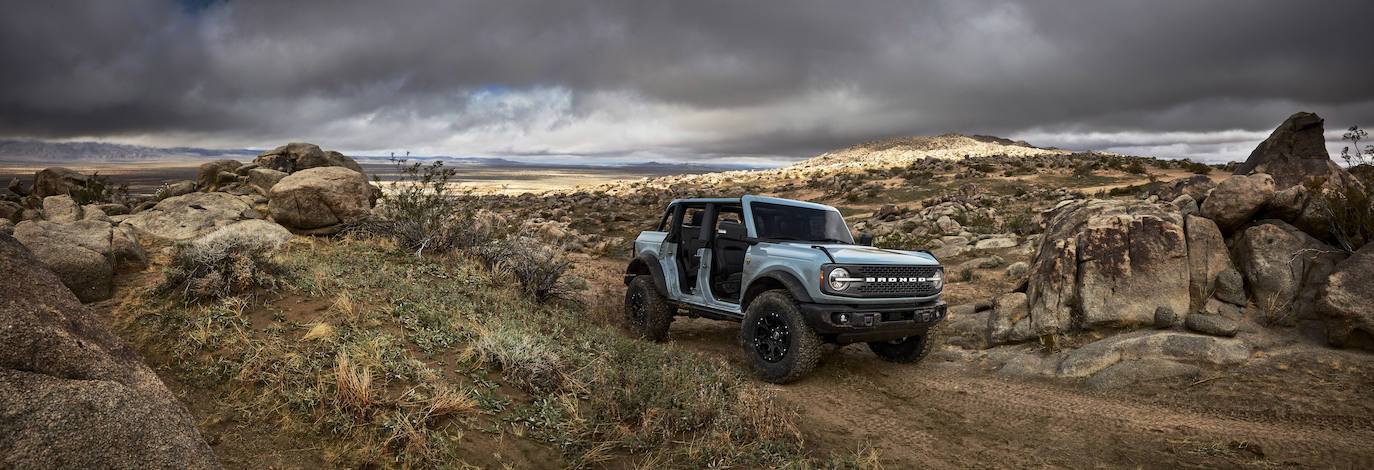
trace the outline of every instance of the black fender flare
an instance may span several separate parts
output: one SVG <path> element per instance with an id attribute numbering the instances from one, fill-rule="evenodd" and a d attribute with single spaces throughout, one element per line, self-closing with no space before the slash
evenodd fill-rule
<path id="1" fill-rule="evenodd" d="M 655 287 L 659 294 L 665 297 L 670 297 L 661 264 L 654 255 L 647 253 L 639 255 L 629 263 L 624 276 L 624 282 L 627 286 L 635 276 L 648 274 L 652 276 L 654 281 Z"/>
<path id="2" fill-rule="evenodd" d="M 772 269 L 755 276 L 745 288 L 743 292 L 741 308 L 746 308 L 750 300 L 765 289 L 759 289 L 760 281 L 769 280 L 777 282 L 784 286 L 797 301 L 809 303 L 814 302 L 802 280 L 789 272 L 781 269 Z"/>

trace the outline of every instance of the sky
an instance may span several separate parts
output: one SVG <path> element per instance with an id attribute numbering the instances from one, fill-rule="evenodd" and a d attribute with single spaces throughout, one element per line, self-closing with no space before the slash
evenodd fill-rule
<path id="1" fill-rule="evenodd" d="M 1361 1 L 899 1 L 525 1 L 521 0 L 271 1 L 208 0 L 0 1 L 0 138 L 104 141 L 142 145 L 267 149 L 289 141 L 306 141 L 353 154 L 410 153 L 580 162 L 660 161 L 769 164 L 798 160 L 872 139 L 954 132 L 1024 139 L 1035 145 L 1209 161 L 1242 160 L 1272 129 L 1295 111 L 1312 111 L 1326 118 L 1329 148 L 1338 153 L 1346 126 L 1374 123 L 1374 8 Z"/>

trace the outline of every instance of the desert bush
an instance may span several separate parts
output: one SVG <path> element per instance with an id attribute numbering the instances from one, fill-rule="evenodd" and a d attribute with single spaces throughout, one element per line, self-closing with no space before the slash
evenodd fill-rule
<path id="1" fill-rule="evenodd" d="M 1020 236 L 1025 236 L 1040 232 L 1041 228 L 1034 220 L 1032 216 L 1028 214 L 1017 214 L 1005 219 L 1004 226 L 1005 230 Z"/>
<path id="2" fill-rule="evenodd" d="M 1374 240 L 1374 207 L 1370 197 L 1357 188 L 1351 187 L 1342 190 L 1327 190 L 1319 200 L 1322 209 L 1325 213 L 1331 237 L 1341 249 L 1352 253 Z"/>
<path id="3" fill-rule="evenodd" d="M 1131 174 L 1142 175 L 1146 173 L 1147 171 L 1145 167 L 1141 161 L 1137 160 L 1133 160 L 1130 164 L 1126 166 L 1124 171 Z"/>
<path id="4" fill-rule="evenodd" d="M 490 269 L 508 274 L 518 282 L 522 292 L 540 302 L 544 302 L 555 299 L 571 299 L 575 280 L 568 273 L 572 263 L 565 255 L 565 248 L 560 245 L 556 246 L 527 235 L 513 235 L 479 247 L 473 250 L 477 258 Z"/>
<path id="5" fill-rule="evenodd" d="M 553 340 L 538 334 L 507 327 L 482 328 L 477 340 L 472 343 L 472 347 L 478 359 L 485 363 L 498 366 L 507 379 L 520 384 L 531 391 L 546 391 L 558 384 L 559 374 L 564 362 L 552 344 Z"/>
<path id="6" fill-rule="evenodd" d="M 491 237 L 491 227 L 482 226 L 474 216 L 475 212 L 464 203 L 472 191 L 452 188 L 453 180 L 457 174 L 455 169 L 444 167 L 440 160 L 426 165 L 417 162 L 408 164 L 406 159 L 391 159 L 399 174 L 397 179 L 386 184 L 379 205 L 378 215 L 381 220 L 365 222 L 361 226 L 348 227 L 350 233 L 363 232 L 386 234 L 393 237 L 418 256 L 425 251 L 446 252 L 456 248 L 467 248 L 479 245 Z M 379 176 L 373 176 L 379 186 L 383 184 Z"/>
<path id="7" fill-rule="evenodd" d="M 254 287 L 275 288 L 288 273 L 285 267 L 271 260 L 271 256 L 287 239 L 268 234 L 246 230 L 239 226 L 229 226 L 215 231 L 193 241 L 177 243 L 174 247 L 168 267 L 164 270 L 164 278 L 157 288 L 161 292 L 171 294 L 191 302 L 228 296 Z"/>
<path id="8" fill-rule="evenodd" d="M 128 197 L 128 184 L 123 184 L 116 186 L 111 185 L 107 177 L 100 175 L 96 171 L 82 184 L 76 185 L 69 194 L 77 204 L 91 204 L 116 202 L 123 203 Z"/>
<path id="9" fill-rule="evenodd" d="M 909 232 L 895 232 L 874 238 L 874 246 L 880 248 L 913 251 L 924 249 L 933 241 L 933 236 L 922 234 L 916 234 Z"/>
<path id="10" fill-rule="evenodd" d="M 1185 160 L 1185 168 L 1189 171 L 1195 174 L 1204 175 L 1210 173 L 1213 169 L 1212 167 L 1203 163 L 1194 162 Z"/>
<path id="11" fill-rule="evenodd" d="M 1073 174 L 1075 177 L 1082 178 L 1094 175 L 1094 169 L 1092 165 L 1088 164 L 1084 164 L 1078 166 L 1074 168 Z"/>

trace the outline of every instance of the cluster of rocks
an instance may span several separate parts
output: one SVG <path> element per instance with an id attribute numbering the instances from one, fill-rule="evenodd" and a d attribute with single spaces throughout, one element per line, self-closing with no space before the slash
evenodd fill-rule
<path id="1" fill-rule="evenodd" d="M 0 291 L 13 294 L 0 297 L 0 417 L 0 468 L 220 468 L 210 448 L 200 435 L 193 418 L 138 355 L 62 285 L 63 281 L 43 266 L 50 263 L 10 236 L 0 232 Z M 82 243 L 99 245 L 105 241 L 81 239 Z"/>
<path id="2" fill-rule="evenodd" d="M 242 220 L 267 219 L 300 234 L 330 234 L 339 231 L 343 225 L 368 218 L 380 191 L 370 184 L 358 163 L 336 152 L 327 152 L 312 144 L 293 143 L 262 153 L 250 165 L 231 160 L 217 160 L 200 165 L 197 181 L 180 181 L 166 185 L 157 196 L 97 204 L 78 204 L 72 195 L 88 185 L 91 177 L 66 168 L 49 168 L 36 172 L 33 186 L 26 188 L 16 182 L 10 184 L 11 195 L 0 203 L 0 232 L 11 234 L 49 267 L 84 303 L 112 297 L 112 277 L 115 270 L 141 268 L 147 261 L 144 244 L 174 242 L 192 239 Z"/>
<path id="3" fill-rule="evenodd" d="M 1217 184 L 1202 176 L 1161 183 L 1146 200 L 1065 200 L 1039 216 L 1045 229 L 1030 266 L 1030 278 L 1021 291 L 1002 295 L 983 309 L 972 308 L 956 328 L 963 344 L 981 346 L 1023 342 L 1076 331 L 1112 331 L 1148 327 L 1185 329 L 1226 338 L 1247 327 L 1285 325 L 1307 320 L 1324 323 L 1331 344 L 1365 346 L 1374 330 L 1374 300 L 1369 283 L 1356 281 L 1373 270 L 1374 246 L 1365 246 L 1352 254 L 1331 245 L 1333 235 L 1326 225 L 1317 187 L 1363 192 L 1363 186 L 1338 166 L 1312 163 L 1330 161 L 1323 144 L 1321 119 L 1301 112 L 1282 124 L 1233 175 Z M 1285 175 L 1281 179 L 1259 170 Z"/>

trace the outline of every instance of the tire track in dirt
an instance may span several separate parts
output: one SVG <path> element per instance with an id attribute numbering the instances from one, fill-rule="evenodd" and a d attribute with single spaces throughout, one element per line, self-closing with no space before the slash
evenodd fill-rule
<path id="1" fill-rule="evenodd" d="M 1080 390 L 1075 383 L 1011 379 L 992 375 L 975 364 L 942 362 L 935 357 L 913 367 L 883 363 L 860 345 L 827 352 L 824 362 L 811 376 L 788 386 L 768 386 L 800 413 L 798 422 L 810 450 L 820 455 L 829 452 L 853 452 L 867 445 L 888 465 L 897 468 L 950 467 L 1032 468 L 1037 467 L 1086 468 L 1115 467 L 1162 468 L 1269 467 L 1281 465 L 1374 468 L 1374 431 L 1366 417 L 1325 412 L 1291 413 L 1276 410 L 1274 401 L 1255 400 L 1253 411 L 1234 403 L 1218 406 L 1218 400 L 1231 400 L 1188 389 L 1153 391 L 1163 396 L 1149 397 L 1130 390 L 1103 393 Z M 686 350 L 727 358 L 743 370 L 738 350 L 736 325 L 697 319 L 678 319 L 670 333 L 670 342 Z M 1302 391 L 1287 389 L 1270 394 L 1291 394 Z M 1248 385 L 1263 389 L 1265 383 Z"/>

